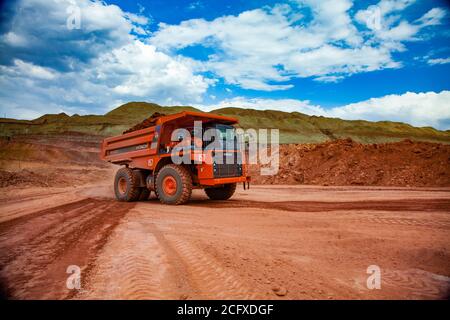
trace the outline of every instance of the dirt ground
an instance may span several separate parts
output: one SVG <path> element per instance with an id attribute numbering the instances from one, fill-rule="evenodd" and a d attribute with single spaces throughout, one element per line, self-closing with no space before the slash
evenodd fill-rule
<path id="1" fill-rule="evenodd" d="M 0 198 L 0 274 L 4 296 L 14 299 L 259 299 L 444 299 L 450 296 L 450 188 L 335 187 L 307 186 L 256 186 L 244 191 L 240 188 L 230 201 L 208 201 L 201 190 L 195 190 L 192 200 L 187 206 L 163 206 L 153 196 L 148 202 L 120 203 L 114 200 L 110 180 L 75 188 L 4 188 Z M 70 264 L 81 267 L 81 290 L 68 290 L 66 284 Z M 381 289 L 367 289 L 367 269 L 372 264 L 381 268 Z"/>
<path id="2" fill-rule="evenodd" d="M 103 163 L 98 156 L 99 137 L 79 135 L 27 136 L 0 141 L 0 296 L 13 299 L 244 299 L 447 299 L 450 292 L 450 147 L 436 144 L 403 142 L 383 145 L 362 145 L 346 140 L 316 145 L 285 145 L 280 148 L 280 173 L 272 178 L 253 176 L 254 181 L 262 183 L 244 191 L 241 187 L 230 201 L 210 201 L 201 190 L 195 190 L 191 202 L 184 206 L 162 206 L 154 195 L 146 202 L 120 203 L 113 198 L 112 179 L 116 167 Z M 67 289 L 68 266 L 81 267 L 81 290 Z M 374 265 L 381 269 L 381 289 L 367 289 L 368 267 Z"/>

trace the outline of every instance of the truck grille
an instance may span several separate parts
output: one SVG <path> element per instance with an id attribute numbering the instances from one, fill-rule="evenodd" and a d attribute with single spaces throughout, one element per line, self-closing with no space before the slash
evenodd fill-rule
<path id="1" fill-rule="evenodd" d="M 236 152 L 219 152 L 215 154 L 215 159 L 222 157 L 223 160 L 221 164 L 219 161 L 214 161 L 213 166 L 214 178 L 235 177 L 242 176 L 242 164 L 238 161 Z M 228 157 L 228 163 L 226 162 Z"/>
<path id="2" fill-rule="evenodd" d="M 214 177 L 216 178 L 229 177 L 237 177 L 242 175 L 242 171 L 241 167 L 237 164 L 216 164 L 214 167 Z"/>

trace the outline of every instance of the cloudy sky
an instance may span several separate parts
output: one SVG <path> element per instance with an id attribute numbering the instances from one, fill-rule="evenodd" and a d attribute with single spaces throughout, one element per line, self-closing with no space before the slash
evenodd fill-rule
<path id="1" fill-rule="evenodd" d="M 260 0 L 206 1 L 140 0 L 136 1 L 42 0 L 2 1 L 0 12 L 0 116 L 29 119 L 48 113 L 102 114 L 128 101 L 145 101 L 168 105 L 193 105 L 207 111 L 222 107 L 237 107 L 291 111 L 349 119 L 386 120 L 402 121 L 418 126 L 431 126 L 445 130 L 450 129 L 450 10 L 446 1 L 404 0 L 361 1 L 343 0 L 303 0 L 271 1 Z"/>

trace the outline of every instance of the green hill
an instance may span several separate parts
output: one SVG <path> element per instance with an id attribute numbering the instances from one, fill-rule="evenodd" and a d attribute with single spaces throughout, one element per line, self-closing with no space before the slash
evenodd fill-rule
<path id="1" fill-rule="evenodd" d="M 263 111 L 237 108 L 226 108 L 213 111 L 218 114 L 238 117 L 243 128 L 280 128 L 280 139 L 282 143 L 313 143 L 347 138 L 351 138 L 355 141 L 363 143 L 375 143 L 392 142 L 407 139 L 447 143 L 450 143 L 450 135 L 448 131 L 440 131 L 430 127 L 425 127 L 419 128 L 404 123 L 384 121 L 378 122 L 373 122 L 361 120 L 344 120 L 336 118 L 331 118 L 311 116 L 296 112 L 288 113 L 279 111 L 267 110 Z"/>
<path id="2" fill-rule="evenodd" d="M 280 111 L 267 110 L 263 111 L 258 110 L 234 108 L 225 108 L 212 111 L 213 113 L 237 117 L 242 128 L 278 128 L 280 132 L 280 142 L 285 143 L 314 143 L 345 138 L 351 138 L 356 141 L 364 143 L 376 143 L 391 142 L 406 139 L 446 143 L 450 143 L 450 131 L 440 131 L 430 127 L 414 127 L 404 123 L 383 121 L 379 122 L 374 122 L 359 120 L 353 121 L 322 117 L 310 116 L 296 112 L 289 113 Z M 148 117 L 155 112 L 170 114 L 185 110 L 196 111 L 200 110 L 187 106 L 178 106 L 164 107 L 153 103 L 139 102 L 129 102 L 103 115 L 77 115 L 69 116 L 63 113 L 55 115 L 45 115 L 32 121 L 9 119 L 0 119 L 0 136 L 8 136 L 19 134 L 50 134 L 71 132 L 105 136 L 117 135 Z"/>

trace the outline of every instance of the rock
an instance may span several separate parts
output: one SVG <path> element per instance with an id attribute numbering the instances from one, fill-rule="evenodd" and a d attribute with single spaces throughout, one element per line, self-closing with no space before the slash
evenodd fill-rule
<path id="1" fill-rule="evenodd" d="M 281 286 L 280 287 L 276 286 L 272 288 L 272 291 L 278 296 L 285 296 L 287 293 L 287 289 Z"/>

